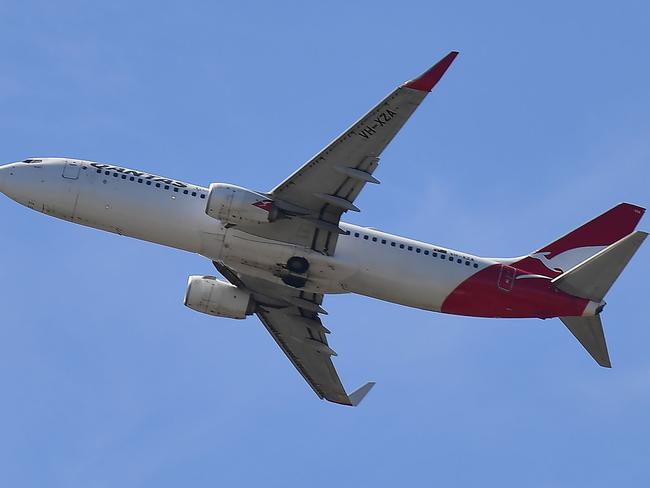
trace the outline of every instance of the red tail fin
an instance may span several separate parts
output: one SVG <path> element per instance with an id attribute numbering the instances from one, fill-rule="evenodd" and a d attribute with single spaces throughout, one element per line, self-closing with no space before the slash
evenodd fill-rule
<path id="1" fill-rule="evenodd" d="M 524 269 L 528 272 L 554 277 L 564 272 L 629 234 L 634 230 L 646 210 L 641 207 L 627 203 L 621 203 L 566 235 L 513 264 L 517 268 Z"/>

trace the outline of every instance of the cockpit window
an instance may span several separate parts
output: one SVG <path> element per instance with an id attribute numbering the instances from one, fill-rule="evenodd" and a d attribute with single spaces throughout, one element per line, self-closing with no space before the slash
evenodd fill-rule
<path id="1" fill-rule="evenodd" d="M 27 159 L 21 162 L 29 164 L 36 163 L 41 163 L 42 161 L 42 159 Z"/>

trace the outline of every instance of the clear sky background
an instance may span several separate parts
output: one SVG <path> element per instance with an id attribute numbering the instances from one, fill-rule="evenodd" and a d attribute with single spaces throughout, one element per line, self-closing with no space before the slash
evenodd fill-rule
<path id="1" fill-rule="evenodd" d="M 650 477 L 650 327 L 647 310 L 650 246 L 643 247 L 609 295 L 604 320 L 614 369 L 600 369 L 558 321 L 470 319 L 412 310 L 358 296 L 330 296 L 326 303 L 337 369 L 349 390 L 370 379 L 378 384 L 358 409 L 320 402 L 255 318 L 237 322 L 197 314 L 181 304 L 188 274 L 213 274 L 212 264 L 201 257 L 73 225 L 32 212 L 3 197 L 0 202 L 2 259 L 0 349 L 0 485 L 10 487 L 416 486 L 647 487 Z M 362 213 L 348 216 L 349 221 L 482 255 L 515 256 L 532 251 L 621 201 L 650 205 L 650 9 L 645 2 L 282 2 L 26 1 L 0 0 L 0 160 L 10 162 L 32 156 L 69 156 L 119 164 L 198 183 L 230 182 L 261 190 L 272 188 L 400 83 L 420 73 L 452 49 L 461 53 L 442 81 L 385 152 L 377 174 L 383 185 L 366 188 L 358 200 Z"/>

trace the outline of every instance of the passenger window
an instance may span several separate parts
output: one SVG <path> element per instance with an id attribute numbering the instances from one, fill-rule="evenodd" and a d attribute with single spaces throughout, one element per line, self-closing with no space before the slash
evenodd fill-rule
<path id="1" fill-rule="evenodd" d="M 461 259 L 457 259 L 457 263 L 459 264 L 463 262 L 462 261 Z"/>
<path id="2" fill-rule="evenodd" d="M 165 185 L 164 188 L 166 190 L 170 189 L 169 188 L 169 185 Z"/>
<path id="3" fill-rule="evenodd" d="M 105 173 L 104 174 L 108 176 L 109 174 L 110 176 L 110 172 L 109 171 L 105 171 Z"/>
<path id="4" fill-rule="evenodd" d="M 178 192 L 178 190 L 179 192 L 178 187 L 174 187 L 173 190 L 174 192 Z"/>
<path id="5" fill-rule="evenodd" d="M 437 257 L 437 252 L 432 252 L 432 257 L 435 257 L 433 258 Z"/>
<path id="6" fill-rule="evenodd" d="M 449 256 L 448 260 L 451 262 L 453 262 L 454 258 L 451 256 Z"/>
<path id="7" fill-rule="evenodd" d="M 188 194 L 188 190 L 187 189 L 182 192 L 187 195 Z"/>
<path id="8" fill-rule="evenodd" d="M 473 267 L 476 268 L 478 268 L 478 264 L 476 263 L 474 263 Z"/>
<path id="9" fill-rule="evenodd" d="M 381 242 L 382 244 L 386 244 L 388 242 L 384 239 L 382 239 Z"/>
<path id="10" fill-rule="evenodd" d="M 201 193 L 200 196 L 200 198 L 205 199 L 206 195 L 205 197 L 205 194 Z M 349 232 L 348 230 L 348 234 L 349 236 Z"/>
<path id="11" fill-rule="evenodd" d="M 117 177 L 119 175 L 117 173 L 113 173 L 113 177 Z"/>
<path id="12" fill-rule="evenodd" d="M 421 253 L 421 249 L 420 248 L 416 248 L 416 253 Z"/>
<path id="13" fill-rule="evenodd" d="M 411 251 L 413 250 L 413 247 L 412 246 L 408 246 L 408 250 Z"/>
<path id="14" fill-rule="evenodd" d="M 400 244 L 400 249 L 404 249 L 405 247 L 405 245 L 404 244 Z"/>
<path id="15" fill-rule="evenodd" d="M 122 175 L 121 177 L 122 179 L 126 179 L 126 175 Z"/>
<path id="16" fill-rule="evenodd" d="M 140 177 L 138 180 L 138 183 L 142 183 L 143 181 Z"/>
<path id="17" fill-rule="evenodd" d="M 130 181 L 134 181 L 135 179 L 132 175 L 129 179 Z"/>
<path id="18" fill-rule="evenodd" d="M 194 198 L 196 196 L 196 192 L 192 192 L 191 194 Z"/>
<path id="19" fill-rule="evenodd" d="M 470 265 L 470 262 L 469 261 L 465 261 L 465 265 L 468 266 Z"/>
<path id="20" fill-rule="evenodd" d="M 429 251 L 427 250 L 425 250 L 424 253 L 425 255 L 429 255 Z"/>
<path id="21" fill-rule="evenodd" d="M 391 242 L 391 246 L 394 247 L 396 246 L 396 243 L 395 242 Z"/>
<path id="22" fill-rule="evenodd" d="M 146 185 L 151 185 L 151 181 L 149 180 L 147 180 L 146 183 Z"/>
<path id="23" fill-rule="evenodd" d="M 368 235 L 364 235 L 364 240 L 368 240 L 369 238 L 369 236 Z"/>
<path id="24" fill-rule="evenodd" d="M 100 171 L 102 170 L 98 169 L 95 171 L 99 174 L 102 172 Z"/>
<path id="25" fill-rule="evenodd" d="M 372 240 L 373 242 L 377 242 L 377 237 L 373 237 Z"/>
<path id="26" fill-rule="evenodd" d="M 160 186 L 160 183 L 156 183 L 155 187 L 156 186 L 158 188 L 160 188 L 161 184 Z"/>
<path id="27" fill-rule="evenodd" d="M 358 238 L 360 234 L 357 232 L 355 232 L 354 237 Z"/>

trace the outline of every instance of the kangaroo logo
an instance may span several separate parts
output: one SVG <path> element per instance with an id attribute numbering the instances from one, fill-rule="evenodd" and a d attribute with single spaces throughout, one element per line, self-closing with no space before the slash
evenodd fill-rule
<path id="1" fill-rule="evenodd" d="M 592 256 L 606 247 L 607 246 L 586 246 L 567 250 L 550 258 L 548 256 L 552 254 L 552 251 L 540 252 L 530 255 L 530 257 L 538 260 L 551 271 L 559 273 L 563 273 Z"/>

